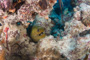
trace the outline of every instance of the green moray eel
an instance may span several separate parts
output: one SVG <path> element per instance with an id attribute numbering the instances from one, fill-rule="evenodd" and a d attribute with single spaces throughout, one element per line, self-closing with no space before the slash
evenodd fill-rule
<path id="1" fill-rule="evenodd" d="M 34 42 L 38 42 L 38 41 L 46 36 L 45 31 L 45 29 L 39 26 L 33 26 L 31 31 L 31 35 L 30 33 L 32 39 L 33 39 Z"/>

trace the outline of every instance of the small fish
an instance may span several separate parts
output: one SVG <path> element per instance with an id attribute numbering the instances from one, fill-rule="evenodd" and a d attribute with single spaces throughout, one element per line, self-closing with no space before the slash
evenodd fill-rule
<path id="1" fill-rule="evenodd" d="M 46 30 L 42 27 L 38 26 L 33 26 L 31 31 L 31 35 L 30 33 L 32 39 L 33 39 L 34 42 L 38 42 L 38 41 L 46 36 L 45 31 Z"/>

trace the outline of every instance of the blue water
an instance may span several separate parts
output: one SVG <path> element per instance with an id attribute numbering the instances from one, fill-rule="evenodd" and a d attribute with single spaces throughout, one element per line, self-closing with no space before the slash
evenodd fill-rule
<path id="1" fill-rule="evenodd" d="M 61 38 L 61 34 L 60 30 L 64 31 L 64 23 L 62 23 L 61 13 L 62 15 L 63 14 L 65 9 L 69 8 L 68 9 L 69 13 L 73 11 L 73 6 L 71 4 L 71 0 L 62 0 L 63 5 L 62 3 L 61 7 L 62 5 L 62 14 L 61 12 L 60 7 L 59 3 L 60 5 L 59 0 L 57 0 L 57 2 L 53 7 L 53 9 L 50 14 L 49 17 L 54 21 L 55 25 L 52 29 L 51 32 L 51 34 L 55 37 L 60 36 Z"/>
<path id="2" fill-rule="evenodd" d="M 63 12 L 67 7 L 69 10 L 70 11 L 72 11 L 73 7 L 71 5 L 71 0 L 62 0 L 63 5 L 62 3 L 61 6 L 62 4 L 62 8 Z M 57 14 L 60 14 L 61 11 L 60 10 L 59 1 L 57 0 L 57 2 L 54 6 L 54 9 Z"/>

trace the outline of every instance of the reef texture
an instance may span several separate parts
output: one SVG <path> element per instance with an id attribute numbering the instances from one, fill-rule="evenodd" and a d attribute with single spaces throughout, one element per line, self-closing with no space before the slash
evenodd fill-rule
<path id="1" fill-rule="evenodd" d="M 48 16 L 50 12 L 53 8 L 53 6 L 56 2 L 56 0 L 43 0 L 45 1 L 40 0 L 36 1 L 38 0 L 25 0 L 27 1 L 22 0 L 18 0 L 18 1 L 14 3 L 14 0 L 0 0 L 0 53 L 1 51 L 0 55 L 0 59 L 5 60 L 30 60 L 37 59 L 37 57 L 35 57 L 37 48 L 36 49 L 37 44 L 33 42 L 32 41 L 30 37 L 30 36 L 27 35 L 27 31 L 26 29 L 30 23 L 28 23 L 28 21 L 32 22 L 37 19 L 34 18 L 37 18 L 37 17 L 35 17 L 39 15 L 40 17 L 41 18 L 38 17 L 37 21 L 34 25 L 36 25 L 40 26 L 39 23 L 38 20 L 39 22 L 39 18 L 40 19 L 40 23 L 42 26 L 40 27 L 44 27 L 45 30 L 46 27 L 44 26 L 46 26 L 49 28 L 44 31 L 49 31 L 45 33 L 50 34 L 50 30 L 53 25 L 51 22 L 50 18 Z M 23 5 L 18 8 L 20 9 L 17 9 L 17 5 L 20 4 L 21 4 Z M 54 52 L 51 53 L 54 54 Z M 36 24 L 37 22 L 38 24 Z M 25 3 L 22 3 L 23 2 Z M 13 10 L 14 9 L 16 10 Z M 42 23 L 44 24 L 41 24 Z"/>
<path id="2" fill-rule="evenodd" d="M 80 6 L 76 6 L 74 9 L 75 12 L 73 17 L 72 20 L 69 21 L 65 23 L 65 28 L 64 26 L 65 31 L 63 32 L 62 33 L 63 37 L 59 42 L 58 40 L 60 53 L 64 54 L 69 60 L 73 60 L 84 59 L 87 54 L 89 53 L 89 51 L 90 47 L 89 49 L 89 44 L 90 38 L 89 40 L 90 35 L 89 30 L 90 32 L 89 28 L 90 29 L 89 23 L 89 19 L 87 18 L 89 18 L 89 14 L 90 8 L 89 9 L 90 6 L 84 3 L 81 3 Z"/>
<path id="3" fill-rule="evenodd" d="M 53 14 L 55 14 L 57 13 L 50 11 L 55 9 L 53 9 L 54 4 L 55 6 L 56 0 L 19 0 L 16 2 L 15 3 L 10 0 L 0 0 L 0 59 L 5 60 L 80 60 L 90 60 L 90 18 L 90 1 L 88 0 L 77 0 L 77 3 L 73 9 L 73 11 L 69 12 L 68 13 L 68 8 L 65 9 L 63 14 L 61 15 L 63 16 L 62 18 L 58 15 L 58 17 Z M 45 30 L 45 37 L 40 39 L 37 43 L 33 42 L 33 41 L 31 37 L 32 36 L 28 36 L 27 31 L 28 26 L 32 25 L 32 27 L 29 28 L 32 29 L 33 26 L 38 26 L 44 28 Z M 54 25 L 58 25 L 57 29 L 55 30 L 57 35 L 57 32 L 59 32 L 57 36 L 56 37 L 52 35 L 51 36 L 52 27 L 56 26 Z M 64 25 L 64 30 L 62 31 L 59 27 L 60 25 Z M 23 4 L 18 8 L 20 9 L 17 9 L 17 5 L 19 4 Z M 75 0 L 71 0 L 73 1 L 71 3 L 74 5 L 76 1 Z M 52 20 L 49 15 L 51 14 L 52 16 L 55 20 Z M 38 31 L 40 32 L 37 27 L 36 31 L 38 32 Z M 15 11 L 12 9 L 16 9 Z M 41 33 L 43 34 L 42 31 Z M 73 16 L 72 14 L 73 12 Z M 33 31 L 29 31 L 31 32 Z M 30 22 L 32 23 L 29 23 Z"/>
<path id="4" fill-rule="evenodd" d="M 58 50 L 57 46 L 57 42 L 56 42 L 54 37 L 51 35 L 49 36 L 48 36 L 42 39 L 38 42 L 36 53 L 36 57 L 40 60 L 60 60 L 58 59 L 63 60 L 68 59 L 64 57 L 63 59 L 61 56 L 61 55 Z"/>
<path id="5" fill-rule="evenodd" d="M 52 11 L 53 6 L 56 2 L 56 0 L 26 0 L 25 4 L 21 6 L 19 10 L 18 11 L 18 16 L 20 20 L 25 22 L 26 21 L 34 21 L 36 15 L 39 14 L 39 16 L 41 16 L 47 19 L 48 19 L 48 14 L 49 16 L 51 9 Z"/>

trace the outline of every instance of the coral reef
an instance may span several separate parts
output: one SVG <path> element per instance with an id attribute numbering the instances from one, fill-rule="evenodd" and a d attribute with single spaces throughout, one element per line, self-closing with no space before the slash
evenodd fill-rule
<path id="1" fill-rule="evenodd" d="M 89 20 L 90 12 L 90 1 L 88 0 L 0 0 L 0 59 L 3 60 L 90 60 L 90 18 Z"/>
<path id="2" fill-rule="evenodd" d="M 40 40 L 37 46 L 36 55 L 36 57 L 40 60 L 40 59 L 43 60 L 60 60 L 58 59 L 63 60 L 67 58 L 62 58 L 61 55 L 58 50 L 57 45 L 57 44 L 54 37 L 50 35 L 51 36 L 45 37 L 45 38 Z"/>
<path id="3" fill-rule="evenodd" d="M 20 9 L 18 11 L 18 16 L 20 20 L 21 21 L 25 21 L 23 22 L 28 21 L 34 21 L 36 15 L 39 14 L 39 15 L 45 17 L 46 19 L 48 15 L 52 9 L 54 4 L 56 3 L 56 0 L 43 0 L 45 1 L 40 0 L 36 1 L 38 0 L 26 0 L 26 3 L 20 7 Z"/>
<path id="4" fill-rule="evenodd" d="M 66 56 L 69 60 L 73 60 L 84 59 L 87 54 L 89 53 L 89 48 L 90 50 L 89 45 L 90 44 L 88 44 L 90 40 L 89 37 L 90 36 L 89 31 L 90 27 L 89 29 L 89 21 L 88 23 L 89 19 L 88 20 L 89 16 L 89 12 L 88 14 L 89 10 L 89 5 L 88 5 L 84 3 L 80 4 L 80 8 L 78 5 L 75 9 L 74 7 L 75 11 L 74 9 L 75 12 L 73 17 L 72 20 L 69 21 L 65 23 L 64 32 L 62 33 L 63 37 L 58 43 L 59 44 L 58 48 L 59 46 L 60 53 L 61 53 Z M 87 20 L 86 21 L 86 22 L 83 21 Z"/>
<path id="5" fill-rule="evenodd" d="M 16 6 L 20 3 L 21 5 L 20 1 L 21 2 L 25 0 L 20 0 L 16 2 L 14 1 L 16 0 L 2 0 L 1 2 L 0 0 L 0 4 L 2 1 L 2 5 L 0 7 L 0 42 L 1 48 L 5 50 L 6 53 L 4 54 L 6 55 L 2 54 L 4 52 L 0 51 L 2 52 L 1 55 L 2 59 L 4 58 L 6 60 L 27 60 L 34 59 L 36 58 L 32 56 L 35 56 L 36 48 L 37 44 L 34 43 L 28 35 L 27 37 L 27 32 L 26 30 L 27 26 L 31 23 L 26 22 L 28 21 L 33 22 L 36 16 L 39 15 L 41 20 L 40 24 L 42 23 L 42 19 L 44 21 L 46 22 L 44 22 L 41 27 L 46 28 L 45 26 L 46 26 L 49 28 L 44 31 L 46 31 L 51 30 L 51 28 L 53 24 L 52 25 L 50 18 L 49 20 L 48 15 L 52 9 L 53 5 L 55 4 L 56 0 L 47 0 L 43 1 L 46 2 L 44 5 L 42 0 L 35 1 L 37 0 L 34 1 L 32 0 L 31 1 L 29 0 L 30 2 L 26 2 L 29 1 L 27 0 L 24 2 L 26 3 L 22 5 L 18 11 L 17 9 L 18 7 Z M 45 33 L 51 34 L 50 33 L 50 32 L 51 31 Z M 8 13 L 8 12 L 12 12 L 13 14 Z M 39 26 L 39 24 L 37 25 L 38 24 L 33 24 Z M 36 23 L 38 22 L 39 21 L 38 19 Z M 15 11 L 12 9 L 16 9 Z M 48 24 L 43 24 L 46 23 Z M 51 24 L 50 26 L 48 25 Z M 11 4 L 8 4 L 9 3 Z"/>

